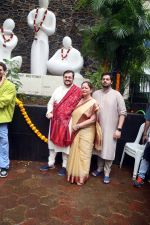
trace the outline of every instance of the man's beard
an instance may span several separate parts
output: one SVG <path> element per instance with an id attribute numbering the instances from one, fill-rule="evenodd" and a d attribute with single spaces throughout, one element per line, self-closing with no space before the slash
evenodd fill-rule
<path id="1" fill-rule="evenodd" d="M 64 81 L 64 85 L 68 87 L 69 87 L 73 84 L 71 83 L 70 82 L 66 84 Z"/>
<path id="2" fill-rule="evenodd" d="M 110 85 L 106 85 L 102 84 L 102 87 L 105 89 L 107 89 L 111 87 L 111 83 Z"/>

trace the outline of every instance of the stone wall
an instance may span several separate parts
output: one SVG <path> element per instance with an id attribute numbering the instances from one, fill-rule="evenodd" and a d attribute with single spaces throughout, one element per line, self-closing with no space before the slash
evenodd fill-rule
<path id="1" fill-rule="evenodd" d="M 61 47 L 62 40 L 64 36 L 68 35 L 72 38 L 73 46 L 74 47 L 80 50 L 81 46 L 82 40 L 81 36 L 79 32 L 79 28 L 84 25 L 92 23 L 91 17 L 88 13 L 83 11 L 77 12 L 75 9 L 75 4 L 76 0 L 51 0 L 49 6 L 49 10 L 53 11 L 56 16 L 57 23 L 56 24 L 56 31 L 54 35 L 49 37 L 50 54 L 49 56 L 51 57 L 57 49 Z M 30 11 L 38 6 L 38 0 L 0 0 L 0 26 L 2 26 L 4 20 L 8 18 L 12 18 L 15 22 L 16 26 L 14 32 L 17 36 L 19 41 L 16 49 L 12 52 L 12 56 L 22 55 L 23 59 L 23 65 L 20 72 L 30 72 L 30 51 L 33 39 L 33 31 L 28 27 L 27 20 L 27 16 Z"/>

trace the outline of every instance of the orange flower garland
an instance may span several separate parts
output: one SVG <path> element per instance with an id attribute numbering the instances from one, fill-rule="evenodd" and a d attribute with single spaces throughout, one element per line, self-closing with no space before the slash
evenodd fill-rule
<path id="1" fill-rule="evenodd" d="M 11 34 L 10 34 L 8 39 L 7 40 L 5 33 L 4 35 L 4 31 L 3 26 L 0 30 L 2 34 L 2 37 L 4 41 L 3 46 L 4 47 L 6 48 L 6 43 L 11 41 L 13 37 L 13 36 L 14 35 L 12 31 Z"/>
<path id="2" fill-rule="evenodd" d="M 71 49 L 71 48 L 68 49 L 65 55 L 64 55 L 63 51 L 64 49 L 62 47 L 61 52 L 61 57 L 63 61 L 66 57 L 67 58 L 68 55 Z"/>
<path id="3" fill-rule="evenodd" d="M 41 28 L 45 19 L 46 19 L 46 17 L 48 10 L 46 9 L 44 13 L 44 15 L 41 22 L 40 21 L 39 27 L 37 27 L 36 22 L 36 21 L 38 14 L 39 10 L 37 7 L 34 19 L 34 30 L 36 34 Z"/>
<path id="4" fill-rule="evenodd" d="M 16 102 L 18 106 L 19 107 L 22 114 L 26 122 L 32 130 L 37 136 L 39 138 L 46 143 L 48 143 L 48 139 L 43 135 L 42 134 L 36 127 L 32 122 L 27 113 L 22 102 L 23 101 L 21 101 L 17 98 L 16 97 Z"/>

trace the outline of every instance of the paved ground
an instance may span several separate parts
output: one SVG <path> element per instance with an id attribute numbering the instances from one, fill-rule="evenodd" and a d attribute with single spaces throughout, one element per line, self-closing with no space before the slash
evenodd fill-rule
<path id="1" fill-rule="evenodd" d="M 0 225 L 146 225 L 150 224 L 150 184 L 146 183 L 141 189 L 133 188 L 131 180 L 131 168 L 125 167 L 120 170 L 117 165 L 113 165 L 111 184 L 107 185 L 103 184 L 102 177 L 95 178 L 91 177 L 85 185 L 81 187 L 75 186 L 77 185 L 67 183 L 65 179 L 57 175 L 58 168 L 42 174 L 39 170 L 39 166 L 43 164 L 36 162 L 31 162 L 13 161 L 11 167 L 8 178 L 0 178 Z"/>

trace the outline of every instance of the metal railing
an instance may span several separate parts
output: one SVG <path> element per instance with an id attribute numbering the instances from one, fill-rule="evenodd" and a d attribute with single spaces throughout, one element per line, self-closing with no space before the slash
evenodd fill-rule
<path id="1" fill-rule="evenodd" d="M 150 93 L 150 75 L 145 75 L 141 77 L 140 80 L 140 92 L 142 93 L 146 93 L 149 97 Z"/>
<path id="2" fill-rule="evenodd" d="M 144 75 L 140 77 L 140 79 L 138 83 L 137 82 L 133 82 L 130 86 L 130 95 L 132 95 L 133 102 L 136 101 L 138 101 L 139 98 L 141 102 L 143 100 L 145 102 L 149 103 L 150 101 L 150 75 L 148 75 L 144 74 Z"/>

